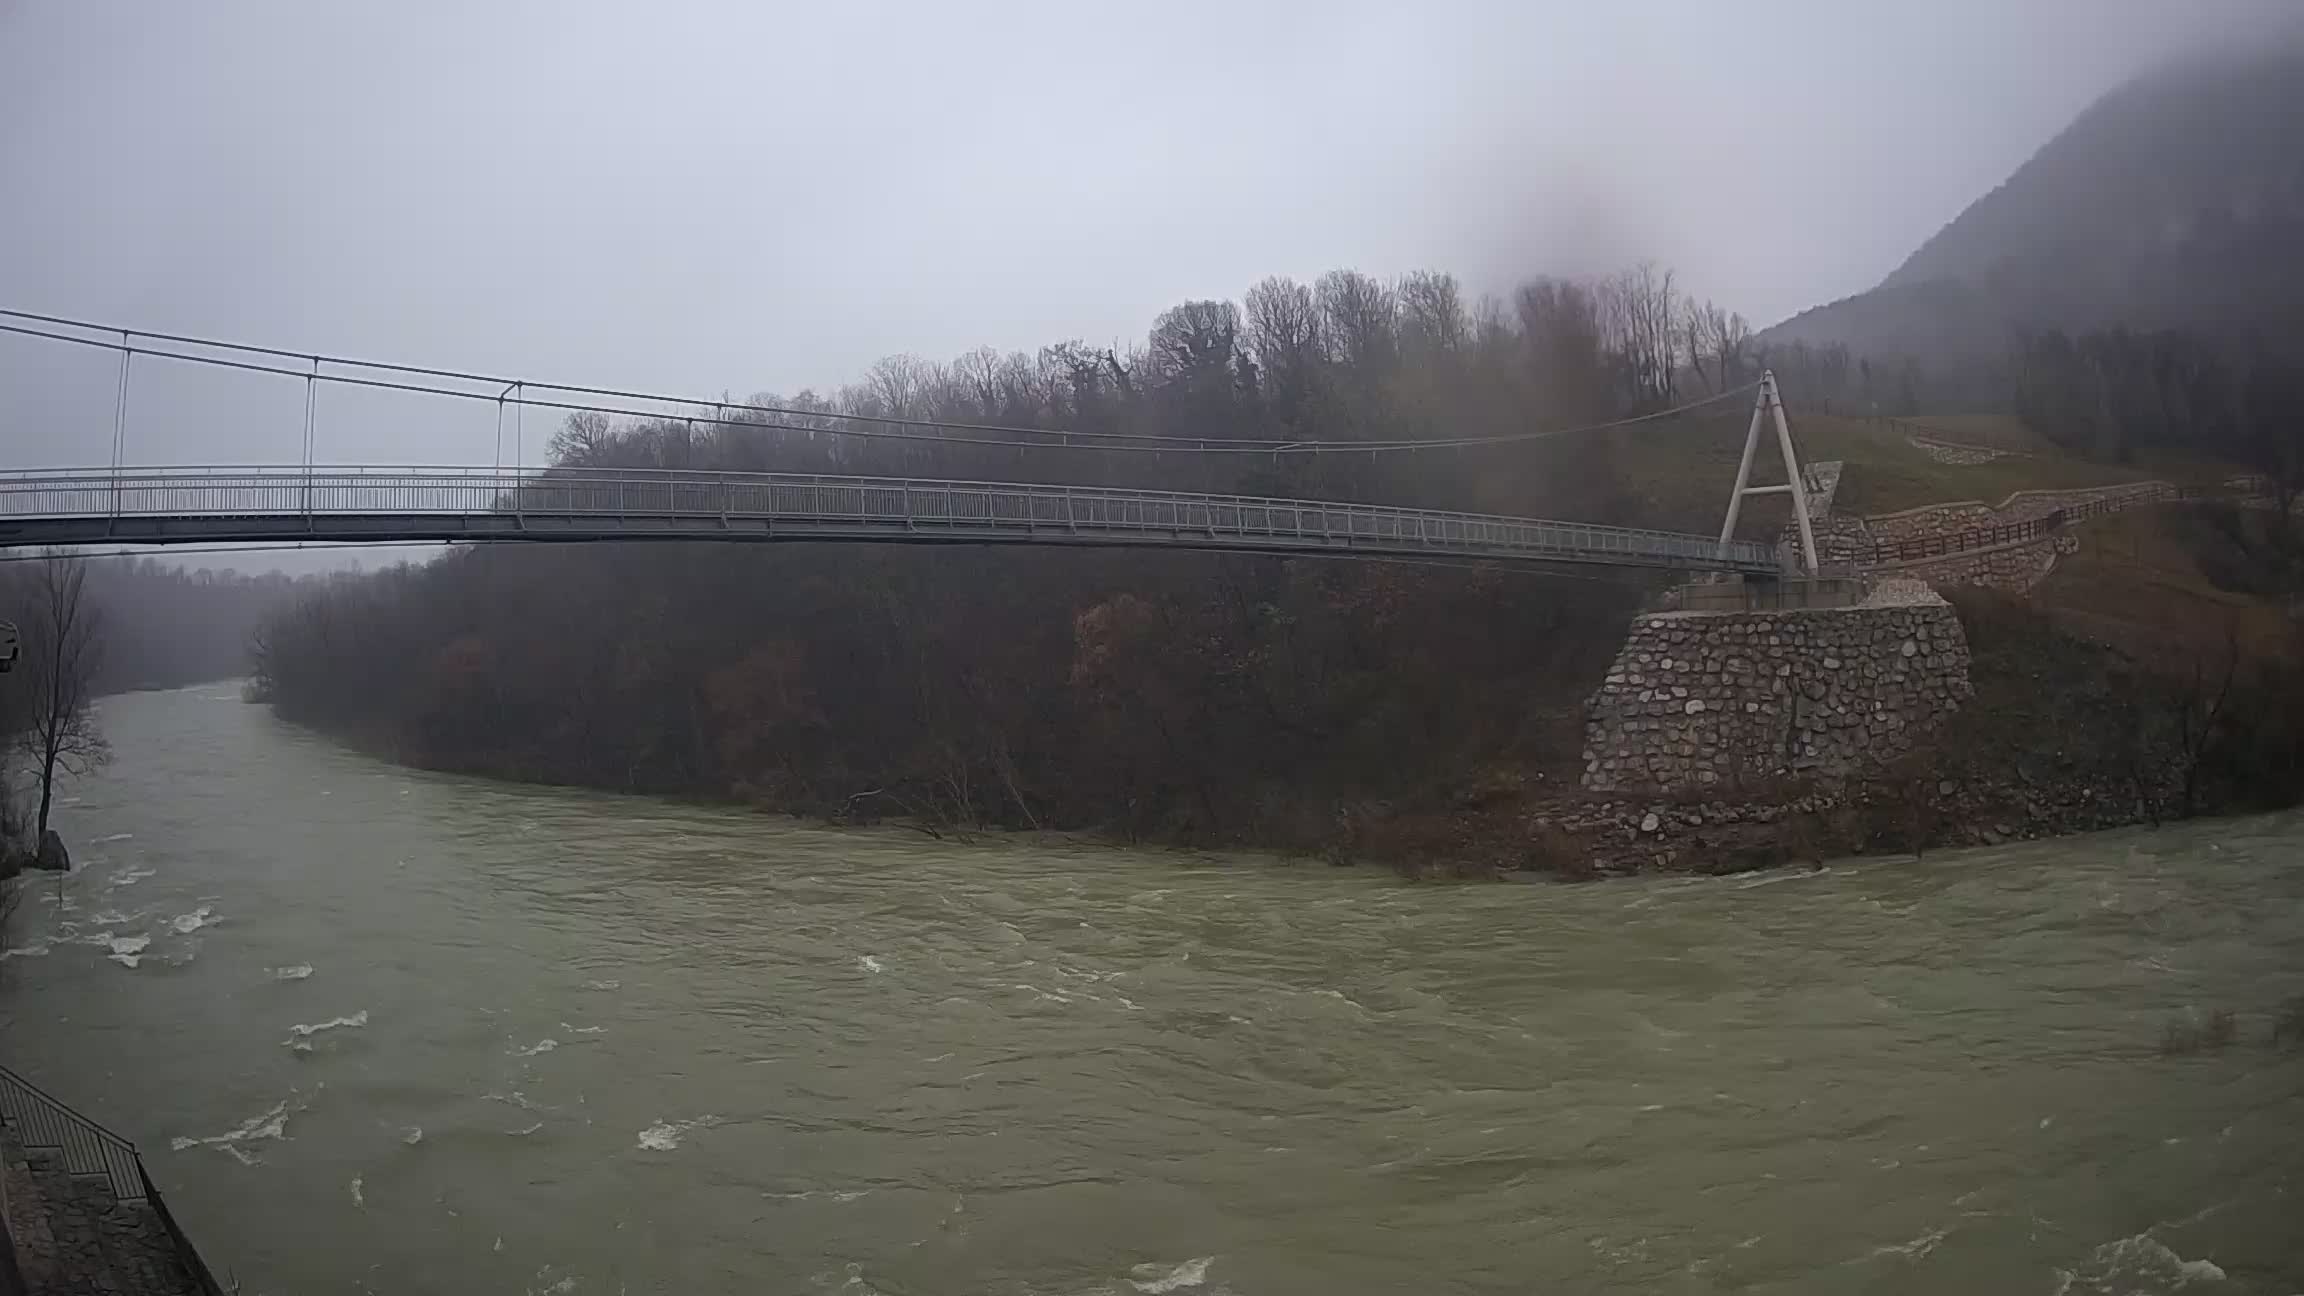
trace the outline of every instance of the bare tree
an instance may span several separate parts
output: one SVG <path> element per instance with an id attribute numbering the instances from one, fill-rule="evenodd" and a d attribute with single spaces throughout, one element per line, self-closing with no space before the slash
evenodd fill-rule
<path id="1" fill-rule="evenodd" d="M 1751 339 L 1750 325 L 1741 314 L 1729 312 L 1709 300 L 1699 303 L 1692 297 L 1684 299 L 1681 320 L 1681 333 L 1689 365 L 1708 392 L 1727 391 L 1740 380 Z"/>
<path id="2" fill-rule="evenodd" d="M 941 380 L 939 367 L 907 353 L 883 357 L 868 369 L 850 412 L 897 418 L 921 418 L 930 414 L 929 395 Z"/>
<path id="3" fill-rule="evenodd" d="M 1457 353 L 1469 345 L 1472 321 L 1464 308 L 1460 286 L 1451 274 L 1421 270 L 1404 276 L 1397 287 L 1400 333 L 1411 352 L 1424 357 Z"/>
<path id="4" fill-rule="evenodd" d="M 1267 390 L 1285 421 L 1300 416 L 1312 390 L 1315 370 L 1321 355 L 1320 317 L 1311 289 L 1285 277 L 1270 277 L 1251 287 L 1245 297 L 1247 346 L 1266 376 Z"/>
<path id="5" fill-rule="evenodd" d="M 1717 308 L 1708 303 L 1700 304 L 1691 296 L 1683 299 L 1679 321 L 1679 327 L 1690 368 L 1708 394 L 1718 389 L 1715 384 L 1715 372 L 1707 367 L 1712 324 Z"/>
<path id="6" fill-rule="evenodd" d="M 1680 347 L 1678 295 L 1674 272 L 1645 262 L 1602 280 L 1597 289 L 1600 317 L 1609 348 L 1618 357 L 1627 394 L 1636 406 L 1668 405 L 1677 397 L 1677 359 Z"/>
<path id="7" fill-rule="evenodd" d="M 1729 312 L 1713 331 L 1712 340 L 1717 369 L 1723 390 L 1741 382 L 1746 369 L 1746 355 L 1753 345 L 1753 335 L 1749 322 L 1739 312 Z"/>
<path id="8" fill-rule="evenodd" d="M 1353 270 L 1329 271 L 1317 281 L 1315 292 L 1321 315 L 1321 333 L 1333 363 L 1367 380 L 1390 374 L 1397 351 L 1398 302 L 1394 293 L 1376 280 Z"/>
<path id="9" fill-rule="evenodd" d="M 23 689 L 28 710 L 17 744 L 33 763 L 41 793 L 34 828 L 35 850 L 47 836 L 57 774 L 83 775 L 108 762 L 111 752 L 92 715 L 93 687 L 101 657 L 101 618 L 97 609 L 85 599 L 86 563 L 60 550 L 50 550 L 20 587 L 24 649 L 17 686 Z"/>
<path id="10" fill-rule="evenodd" d="M 1541 277 L 1520 286 L 1515 301 L 1530 368 L 1539 396 L 1554 416 L 1570 421 L 1592 421 L 1605 417 L 1610 407 L 1609 382 L 1599 296 L 1585 283 Z"/>
<path id="11" fill-rule="evenodd" d="M 561 429 L 553 434 L 549 444 L 549 454 L 555 464 L 572 467 L 589 467 L 605 463 L 612 457 L 616 436 L 616 428 L 611 415 L 596 411 L 581 411 L 569 414 Z"/>
<path id="12" fill-rule="evenodd" d="M 2179 694 L 2176 705 L 2179 780 L 2177 809 L 2180 816 L 2189 817 L 2197 813 L 2202 769 L 2228 722 L 2226 712 L 2239 671 L 2241 652 L 2236 615 L 2228 615 L 2224 628 L 2224 655 L 2218 677 L 2211 677 L 2203 650 L 2194 650 L 2190 685 Z"/>
<path id="13" fill-rule="evenodd" d="M 1150 355 L 1160 377 L 1190 381 L 1212 374 L 1228 375 L 1237 353 L 1241 313 L 1230 301 L 1190 300 L 1159 315 L 1150 332 Z"/>
<path id="14" fill-rule="evenodd" d="M 949 378 L 967 403 L 967 413 L 977 418 L 994 419 L 1001 417 L 1004 408 L 1003 373 L 1006 360 L 994 347 L 980 346 L 956 358 L 948 367 Z"/>

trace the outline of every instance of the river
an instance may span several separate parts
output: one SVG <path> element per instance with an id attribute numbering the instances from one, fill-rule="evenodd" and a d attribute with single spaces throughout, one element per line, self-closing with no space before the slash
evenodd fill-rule
<path id="1" fill-rule="evenodd" d="M 115 764 L 71 790 L 59 823 L 80 857 L 58 903 L 52 878 L 30 884 L 0 988 L 0 1045 L 9 1064 L 131 1137 L 210 1261 L 258 1293 L 1134 1293 L 1919 1292 L 2292 1292 L 2304 1288 L 2304 1050 L 2269 1044 L 2276 1007 L 2304 991 L 2304 817 L 2273 817 L 1734 879 L 1651 879 L 1584 885 L 1410 886 L 1384 873 L 1239 857 L 823 830 L 757 814 L 411 772 L 351 753 L 215 686 L 105 700 Z M 2221 1008 L 2237 1013 L 2238 1039 L 2222 1051 L 2162 1056 L 2168 1021 Z"/>

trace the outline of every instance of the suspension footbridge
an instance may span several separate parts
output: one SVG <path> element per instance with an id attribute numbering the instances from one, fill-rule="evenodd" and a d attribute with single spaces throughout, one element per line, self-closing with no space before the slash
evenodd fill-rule
<path id="1" fill-rule="evenodd" d="M 1093 546 L 1605 566 L 1774 575 L 1799 570 L 1793 550 L 1732 537 L 1733 519 L 1719 536 L 1354 502 L 1039 483 L 672 469 L 501 466 L 324 465 L 315 461 L 314 394 L 326 383 L 496 403 L 500 436 L 505 409 L 583 410 L 684 422 L 1006 447 L 1020 452 L 1078 450 L 1202 454 L 1389 453 L 1521 439 L 1526 435 L 1379 444 L 1176 439 L 836 415 L 697 402 L 611 390 L 528 383 L 454 371 L 341 359 L 0 311 L 0 332 L 118 353 L 113 462 L 102 466 L 0 471 L 0 547 L 300 543 L 688 541 Z M 138 466 L 124 463 L 131 367 L 137 359 L 267 373 L 305 386 L 304 462 L 291 465 Z M 1746 486 L 1764 412 L 1782 407 L 1764 378 L 1734 499 L 1765 489 Z M 863 429 L 826 420 L 883 425 Z"/>

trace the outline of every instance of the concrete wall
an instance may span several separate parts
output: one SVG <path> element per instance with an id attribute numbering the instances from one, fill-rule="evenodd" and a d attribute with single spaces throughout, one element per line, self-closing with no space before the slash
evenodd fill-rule
<path id="1" fill-rule="evenodd" d="M 1837 776 L 1852 773 L 1868 760 L 1892 755 L 1953 711 L 1971 695 L 1967 646 L 1955 612 L 1934 594 L 1914 592 L 1859 607 L 1795 612 L 1666 612 L 1638 617 L 1609 674 L 1588 705 L 1585 786 L 1597 792 L 1672 793 L 1799 775 Z"/>

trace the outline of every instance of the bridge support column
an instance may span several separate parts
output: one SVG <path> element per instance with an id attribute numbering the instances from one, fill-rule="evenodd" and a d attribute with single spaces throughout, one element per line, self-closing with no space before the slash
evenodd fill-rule
<path id="1" fill-rule="evenodd" d="M 1820 570 L 1807 489 L 1772 370 L 1763 372 L 1738 470 L 1719 539 L 1721 556 L 1725 557 L 1736 528 L 1744 498 L 1754 495 L 1789 494 L 1800 540 L 1800 556 L 1804 573 L 1815 576 Z M 1777 485 L 1755 487 L 1749 485 L 1753 464 L 1765 423 L 1771 418 L 1786 481 Z"/>
<path id="2" fill-rule="evenodd" d="M 1965 636 L 1953 608 L 1933 594 L 1914 593 L 1834 607 L 1666 611 L 1636 617 L 1626 642 L 1588 706 L 1584 786 L 1600 793 L 1659 794 L 1760 787 L 1791 776 L 1841 777 L 1899 752 L 1958 708 L 1972 693 Z"/>

